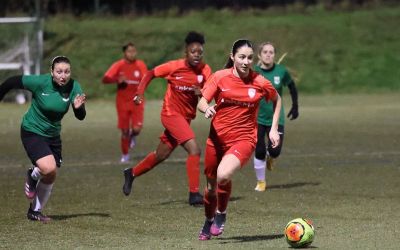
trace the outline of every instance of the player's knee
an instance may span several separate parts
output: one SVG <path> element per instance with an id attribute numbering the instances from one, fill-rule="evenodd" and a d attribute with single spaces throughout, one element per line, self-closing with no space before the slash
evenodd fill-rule
<path id="1" fill-rule="evenodd" d="M 260 159 L 265 159 L 266 157 L 266 151 L 265 147 L 264 149 L 257 149 L 256 147 L 255 154 L 255 158 Z"/>
<path id="2" fill-rule="evenodd" d="M 133 127 L 131 133 L 132 135 L 136 136 L 140 134 L 142 127 Z"/>
<path id="3" fill-rule="evenodd" d="M 269 150 L 269 155 L 270 157 L 275 158 L 279 157 L 279 156 L 281 152 L 281 150 L 279 149 L 271 149 L 273 150 Z"/>

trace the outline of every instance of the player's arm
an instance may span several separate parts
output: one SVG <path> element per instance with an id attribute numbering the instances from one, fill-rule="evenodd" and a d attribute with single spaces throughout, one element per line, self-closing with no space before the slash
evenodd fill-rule
<path id="1" fill-rule="evenodd" d="M 72 104 L 74 114 L 77 119 L 82 120 L 85 118 L 86 114 L 85 105 L 86 99 L 86 95 L 84 94 L 77 94 L 73 102 L 73 106 Z"/>
<path id="2" fill-rule="evenodd" d="M 295 119 L 299 116 L 298 105 L 298 92 L 295 84 L 293 80 L 288 84 L 288 86 L 292 101 L 292 106 L 287 116 L 290 120 L 294 120 Z"/>
<path id="3" fill-rule="evenodd" d="M 20 76 L 14 76 L 7 79 L 0 85 L 0 102 L 8 92 L 12 89 L 24 89 L 24 86 L 22 80 L 22 75 L 18 75 Z"/>
<path id="4" fill-rule="evenodd" d="M 135 104 L 139 105 L 143 100 L 145 91 L 152 79 L 156 77 L 155 76 L 154 69 L 148 71 L 147 72 L 143 77 L 140 82 L 138 87 L 137 92 L 133 100 L 134 100 Z"/>
<path id="5" fill-rule="evenodd" d="M 102 82 L 105 84 L 111 84 L 115 83 L 119 84 L 123 83 L 125 79 L 124 76 L 120 76 L 119 74 L 120 64 L 119 62 L 116 62 L 106 71 L 102 79 Z"/>

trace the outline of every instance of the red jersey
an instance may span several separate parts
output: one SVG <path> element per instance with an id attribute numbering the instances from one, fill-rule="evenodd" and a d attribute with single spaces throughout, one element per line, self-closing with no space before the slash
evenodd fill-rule
<path id="1" fill-rule="evenodd" d="M 201 89 L 205 82 L 211 75 L 211 69 L 207 64 L 201 63 L 195 68 L 191 67 L 187 62 L 186 59 L 178 59 L 160 65 L 154 68 L 154 73 L 155 77 L 162 77 L 167 79 L 168 84 L 164 99 L 161 115 L 166 115 L 179 114 L 183 116 L 187 119 L 194 119 L 196 115 L 196 109 L 198 101 L 198 96 L 195 95 L 193 86 L 197 86 Z"/>
<path id="2" fill-rule="evenodd" d="M 117 96 L 117 100 L 120 104 L 125 103 L 131 103 L 133 106 L 133 98 L 136 94 L 139 83 L 142 78 L 147 71 L 147 67 L 142 60 L 137 60 L 130 62 L 124 59 L 121 59 L 114 63 L 107 71 L 104 75 L 102 79 L 103 83 L 117 83 L 119 76 L 125 76 L 126 80 L 125 81 L 126 85 L 124 84 L 118 84 Z"/>
<path id="3" fill-rule="evenodd" d="M 270 82 L 254 71 L 250 71 L 249 78 L 246 82 L 233 74 L 233 68 L 216 71 L 205 84 L 202 90 L 203 97 L 209 102 L 215 98 L 216 106 L 216 113 L 213 118 L 211 123 L 210 138 L 218 144 L 225 146 L 229 146 L 238 141 L 248 141 L 252 143 L 256 143 L 256 124 L 257 112 L 260 100 L 265 97 L 266 101 L 276 98 L 277 92 Z"/>

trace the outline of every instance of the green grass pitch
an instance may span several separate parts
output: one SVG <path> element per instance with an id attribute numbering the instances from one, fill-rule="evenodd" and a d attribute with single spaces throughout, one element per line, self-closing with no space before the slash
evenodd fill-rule
<path id="1" fill-rule="evenodd" d="M 132 196 L 125 197 L 121 190 L 123 180 L 122 169 L 128 165 L 119 165 L 119 132 L 116 127 L 116 116 L 113 101 L 87 101 L 87 119 L 82 122 L 74 119 L 71 111 L 64 119 L 62 136 L 64 161 L 45 212 L 54 219 L 50 224 L 44 224 L 28 221 L 25 216 L 29 204 L 23 193 L 24 175 L 30 164 L 26 156 L 19 138 L 20 119 L 28 107 L 0 102 L 0 248 L 19 249 L 74 249 L 101 248 L 156 249 L 288 249 L 283 233 L 286 222 L 298 217 L 308 217 L 315 223 L 316 235 L 312 247 L 322 249 L 399 249 L 400 197 L 400 103 L 397 94 L 379 95 L 344 95 L 300 96 L 300 118 L 295 121 L 287 121 L 283 151 L 275 170 L 267 173 L 268 190 L 262 194 L 253 191 L 256 184 L 251 162 L 234 176 L 232 197 L 228 207 L 228 216 L 224 234 L 207 242 L 199 242 L 197 236 L 204 219 L 204 208 L 193 208 L 186 203 L 188 198 L 185 165 L 185 152 L 180 148 L 175 151 L 169 160 L 135 181 Z M 133 158 L 128 166 L 133 165 L 158 144 L 158 137 L 162 130 L 159 120 L 161 101 L 148 101 L 146 108 L 144 129 L 137 141 L 137 146 L 131 153 Z M 203 149 L 210 123 L 199 114 L 193 125 L 200 144 Z M 201 176 L 203 188 L 206 180 Z"/>

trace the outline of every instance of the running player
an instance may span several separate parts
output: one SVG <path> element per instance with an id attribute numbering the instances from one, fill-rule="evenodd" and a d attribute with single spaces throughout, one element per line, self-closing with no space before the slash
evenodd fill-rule
<path id="1" fill-rule="evenodd" d="M 135 138 L 140 132 L 142 128 L 143 122 L 144 102 L 136 106 L 132 101 L 132 97 L 136 95 L 137 89 L 141 79 L 147 71 L 147 67 L 142 60 L 136 59 L 137 51 L 135 45 L 132 43 L 128 43 L 122 47 L 124 58 L 117 61 L 107 70 L 102 80 L 104 84 L 115 83 L 117 84 L 116 106 L 118 117 L 118 127 L 121 131 L 120 145 L 122 154 L 120 161 L 122 163 L 126 163 L 130 160 L 129 149 L 135 147 Z"/>
<path id="2" fill-rule="evenodd" d="M 199 100 L 198 109 L 205 114 L 205 118 L 212 118 L 209 136 L 207 140 L 205 155 L 205 173 L 207 180 L 207 186 L 204 193 L 204 203 L 206 220 L 199 236 L 199 240 L 208 240 L 213 236 L 217 236 L 223 233 L 226 218 L 226 211 L 232 188 L 232 177 L 235 172 L 243 167 L 254 151 L 256 142 L 256 116 L 259 103 L 262 99 L 271 100 L 274 104 L 274 110 L 273 121 L 269 135 L 273 148 L 279 144 L 278 121 L 281 104 L 281 98 L 269 81 L 250 69 L 253 59 L 253 48 L 250 41 L 242 39 L 234 42 L 228 63 L 223 70 L 215 72 L 205 84 L 202 90 L 203 97 Z M 215 100 L 215 105 L 208 106 L 211 100 Z"/>
<path id="3" fill-rule="evenodd" d="M 124 195 L 128 195 L 131 193 L 132 183 L 134 179 L 150 170 L 167 158 L 179 144 L 187 151 L 188 155 L 186 162 L 186 166 L 189 186 L 189 205 L 196 205 L 202 204 L 203 198 L 199 191 L 199 186 L 200 170 L 199 166 L 200 158 L 200 148 L 195 139 L 195 134 L 190 126 L 191 120 L 195 119 L 198 100 L 201 95 L 200 89 L 211 74 L 211 68 L 206 64 L 202 62 L 203 52 L 203 45 L 205 42 L 203 35 L 196 32 L 189 32 L 185 40 L 186 45 L 185 52 L 185 58 L 171 61 L 160 65 L 151 70 L 145 75 L 140 84 L 137 95 L 135 97 L 135 103 L 141 103 L 143 100 L 143 94 L 150 81 L 155 77 L 161 77 L 167 79 L 168 85 L 164 99 L 163 106 L 161 113 L 161 121 L 165 129 L 163 133 L 160 137 L 160 142 L 156 150 L 150 153 L 140 162 L 132 168 L 128 168 L 124 170 L 125 182 L 123 188 Z"/>
<path id="4" fill-rule="evenodd" d="M 260 104 L 257 122 L 258 123 L 257 140 L 254 161 L 254 168 L 257 179 L 256 191 L 266 191 L 266 181 L 265 177 L 266 165 L 268 170 L 272 170 L 274 165 L 274 160 L 280 155 L 283 143 L 284 135 L 284 131 L 285 115 L 283 105 L 282 107 L 279 119 L 278 131 L 280 136 L 280 142 L 278 146 L 274 148 L 272 147 L 270 142 L 266 145 L 265 139 L 271 128 L 273 115 L 273 106 L 272 102 L 267 102 L 263 99 Z M 265 42 L 260 45 L 258 54 L 259 62 L 255 69 L 259 73 L 271 82 L 280 95 L 282 95 L 283 86 L 287 86 L 289 89 L 292 101 L 292 107 L 287 116 L 292 120 L 296 119 L 299 115 L 298 108 L 298 94 L 296 86 L 289 73 L 283 65 L 275 63 L 274 59 L 276 54 L 275 47 L 269 42 Z"/>
<path id="5" fill-rule="evenodd" d="M 71 64 L 69 58 L 62 56 L 58 56 L 53 59 L 51 66 L 51 74 L 22 76 L 16 76 L 8 78 L 0 87 L 0 102 L 10 89 L 25 89 L 32 92 L 32 103 L 27 113 L 23 117 L 21 128 L 21 140 L 26 152 L 34 167 L 28 169 L 26 178 L 25 189 L 25 194 L 28 199 L 32 199 L 26 216 L 30 220 L 46 222 L 50 221 L 49 217 L 41 214 L 50 196 L 56 176 L 57 168 L 61 166 L 62 158 L 62 145 L 60 136 L 61 126 L 61 121 L 71 105 L 77 119 L 82 120 L 86 117 L 86 113 L 84 104 L 86 99 L 78 82 L 70 78 L 71 74 Z"/>

